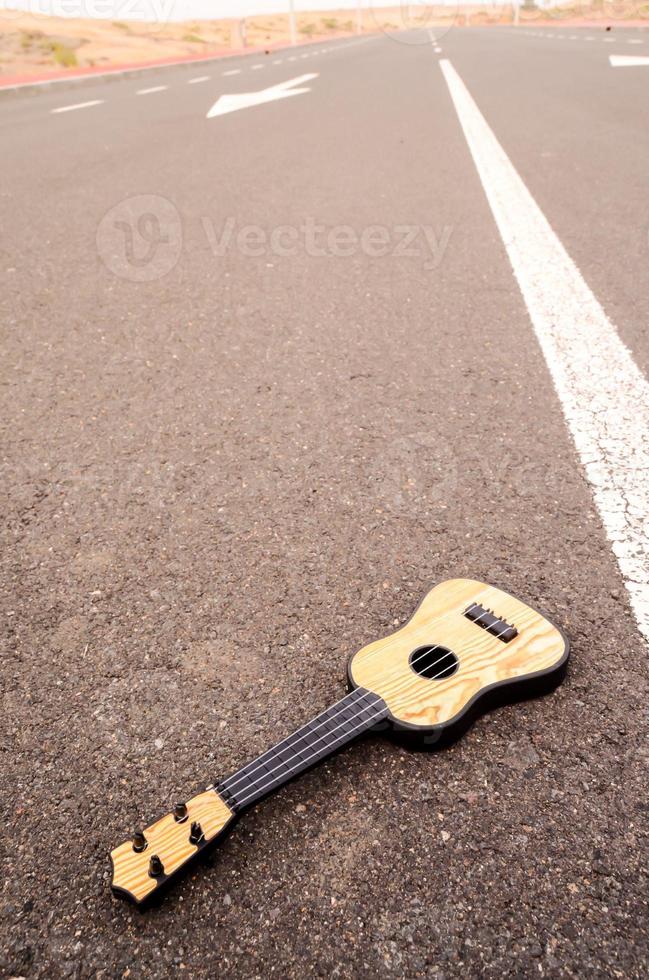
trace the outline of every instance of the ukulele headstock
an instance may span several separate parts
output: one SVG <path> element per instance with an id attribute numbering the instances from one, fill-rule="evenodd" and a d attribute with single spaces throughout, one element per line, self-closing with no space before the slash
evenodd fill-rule
<path id="1" fill-rule="evenodd" d="M 125 842 L 113 850 L 110 855 L 113 869 L 112 888 L 139 904 L 150 898 L 218 836 L 234 816 L 230 808 L 214 790 L 207 790 L 185 803 L 177 804 L 174 810 L 143 830 L 136 831 L 131 840 Z"/>

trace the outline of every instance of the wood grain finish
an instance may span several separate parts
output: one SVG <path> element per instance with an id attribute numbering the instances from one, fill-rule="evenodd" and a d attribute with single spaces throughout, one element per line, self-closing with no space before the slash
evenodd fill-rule
<path id="1" fill-rule="evenodd" d="M 500 682 L 517 679 L 556 666 L 563 657 L 566 647 L 562 633 L 542 616 L 519 600 L 500 590 L 477 581 L 458 579 L 440 584 L 427 595 L 409 623 L 395 633 L 363 648 L 351 660 L 350 673 L 354 683 L 379 695 L 386 703 L 394 719 L 409 725 L 427 727 L 443 724 L 456 717 L 484 689 Z M 416 648 L 428 644 L 436 644 L 452 649 L 460 662 L 455 673 L 447 678 L 432 680 L 418 675 L 409 665 L 409 657 Z M 462 614 L 474 603 L 493 609 L 497 616 L 516 627 L 519 635 L 506 644 L 473 623 Z"/>
<path id="2" fill-rule="evenodd" d="M 159 882 L 167 878 L 198 853 L 200 848 L 189 841 L 192 822 L 200 823 L 206 843 L 214 839 L 235 816 L 222 798 L 213 790 L 209 790 L 187 801 L 188 818 L 178 823 L 172 814 L 168 814 L 144 830 L 148 846 L 141 852 L 134 851 L 131 841 L 125 842 L 111 852 L 113 868 L 112 886 L 126 893 L 139 903 L 155 890 Z M 149 876 L 149 862 L 154 853 L 161 859 L 164 869 L 164 879 L 157 879 Z"/>

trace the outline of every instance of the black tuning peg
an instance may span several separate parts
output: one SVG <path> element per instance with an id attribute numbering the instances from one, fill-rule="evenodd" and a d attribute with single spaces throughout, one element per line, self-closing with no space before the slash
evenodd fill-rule
<path id="1" fill-rule="evenodd" d="M 191 830 L 189 838 L 189 842 L 193 845 L 197 845 L 199 843 L 204 840 L 204 834 L 200 823 L 195 821 L 191 826 Z"/>
<path id="2" fill-rule="evenodd" d="M 186 805 L 184 802 L 180 802 L 175 805 L 174 810 L 174 817 L 175 821 L 180 823 L 185 821 L 188 817 L 188 810 Z"/>
<path id="3" fill-rule="evenodd" d="M 141 852 L 145 850 L 147 846 L 147 841 L 145 836 L 142 831 L 137 831 L 133 834 L 132 841 L 132 847 L 135 852 Z"/>
<path id="4" fill-rule="evenodd" d="M 164 873 L 164 867 L 158 855 L 155 854 L 151 856 L 149 864 L 149 876 L 156 878 L 162 876 Z"/>

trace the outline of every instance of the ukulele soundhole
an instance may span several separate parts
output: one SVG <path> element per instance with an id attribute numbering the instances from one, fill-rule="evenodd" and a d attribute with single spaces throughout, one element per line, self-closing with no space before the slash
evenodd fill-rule
<path id="1" fill-rule="evenodd" d="M 449 649 L 439 645 L 425 645 L 419 647 L 412 652 L 409 659 L 409 665 L 416 673 L 428 679 L 440 680 L 449 677 L 457 671 L 459 664 L 458 657 Z"/>

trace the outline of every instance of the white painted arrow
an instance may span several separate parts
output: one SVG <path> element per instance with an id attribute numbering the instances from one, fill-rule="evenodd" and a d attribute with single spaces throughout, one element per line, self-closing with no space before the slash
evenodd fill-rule
<path id="1" fill-rule="evenodd" d="M 229 94 L 221 96 L 207 114 L 207 118 L 211 118 L 249 107 L 309 92 L 311 89 L 307 87 L 299 88 L 293 87 L 318 77 L 319 72 L 303 75 L 256 92 Z"/>
<path id="2" fill-rule="evenodd" d="M 649 56 L 644 56 L 609 55 L 610 63 L 612 67 L 626 67 L 649 66 Z"/>

